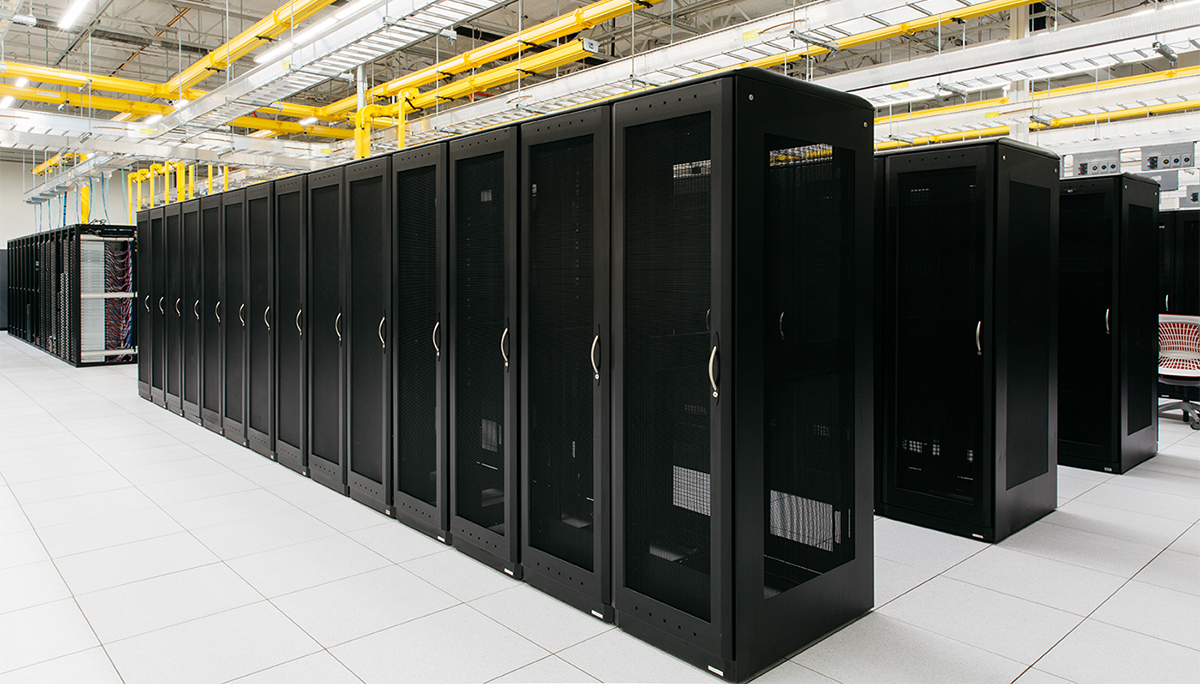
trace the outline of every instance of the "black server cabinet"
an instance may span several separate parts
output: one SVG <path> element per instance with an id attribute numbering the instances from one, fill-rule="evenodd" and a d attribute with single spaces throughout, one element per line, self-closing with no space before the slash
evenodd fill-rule
<path id="1" fill-rule="evenodd" d="M 450 205 L 449 337 L 446 346 L 450 368 L 450 473 L 452 542 L 457 548 L 515 577 L 521 577 L 518 542 L 517 403 L 519 343 L 517 339 L 517 159 L 518 127 L 513 126 L 461 138 L 449 143 Z"/>
<path id="2" fill-rule="evenodd" d="M 1002 140 L 941 146 L 886 155 L 887 226 L 884 245 L 884 376 L 887 419 L 883 457 L 883 494 L 877 512 L 888 517 L 989 541 L 999 541 L 1055 508 L 1058 437 L 1057 328 L 1059 184 L 1057 155 L 1024 144 Z"/>
<path id="3" fill-rule="evenodd" d="M 1159 312 L 1180 315 L 1200 315 L 1200 210 L 1168 210 L 1159 214 L 1159 264 L 1158 269 L 1159 289 L 1157 306 Z"/>
<path id="4" fill-rule="evenodd" d="M 273 345 L 276 318 L 272 309 L 274 273 L 274 261 L 273 182 L 264 182 L 246 188 L 245 232 L 247 261 L 246 324 L 247 333 L 246 392 L 246 437 L 250 448 L 261 455 L 274 459 L 274 421 L 273 392 L 275 371 Z"/>
<path id="5" fill-rule="evenodd" d="M 872 455 L 871 108 L 864 100 L 759 70 L 742 70 L 620 101 L 613 105 L 613 501 L 614 605 L 618 627 L 726 679 L 744 681 L 869 610 L 873 604 Z"/>
<path id="6" fill-rule="evenodd" d="M 610 415 L 609 230 L 611 143 L 611 108 L 602 106 L 527 123 L 521 129 L 521 273 L 520 340 L 521 563 L 527 583 L 611 622 Z"/>
<path id="7" fill-rule="evenodd" d="M 275 454 L 279 462 L 307 476 L 306 444 L 307 420 L 307 383 L 305 317 L 307 260 L 306 237 L 307 176 L 300 175 L 275 182 L 274 204 L 275 238 L 275 293 L 274 304 L 276 308 L 275 369 L 273 396 L 275 403 Z"/>
<path id="8" fill-rule="evenodd" d="M 349 496 L 390 516 L 392 495 L 391 408 L 391 354 L 395 342 L 389 344 L 392 302 L 392 183 L 390 157 L 383 156 L 345 166 L 345 206 L 342 286 L 344 306 L 346 402 L 346 483 Z"/>
<path id="9" fill-rule="evenodd" d="M 221 309 L 226 303 L 222 301 L 222 197 L 217 194 L 200 199 L 201 281 L 200 321 L 201 349 L 201 391 L 200 395 L 202 424 L 214 432 L 223 433 L 223 351 L 224 343 L 222 331 L 223 317 L 228 318 L 228 307 Z"/>
<path id="10" fill-rule="evenodd" d="M 222 375 L 223 393 L 222 430 L 225 437 L 239 444 L 247 445 L 245 429 L 248 331 L 246 314 L 248 273 L 246 215 L 246 198 L 245 189 L 221 193 L 222 234 L 221 251 L 221 301 L 223 354 Z"/>
<path id="11" fill-rule="evenodd" d="M 307 179 L 307 204 L 308 230 L 306 250 L 308 255 L 307 309 L 303 328 L 307 332 L 306 367 L 308 399 L 306 459 L 310 477 L 346 495 L 344 460 L 345 416 L 343 340 L 345 330 L 340 288 L 343 257 L 341 227 L 343 213 L 344 166 L 310 173 Z"/>
<path id="12" fill-rule="evenodd" d="M 151 401 L 166 408 L 165 378 L 166 372 L 166 298 L 167 256 L 166 245 L 165 214 L 163 206 L 149 210 L 151 240 L 148 251 L 150 258 L 150 294 L 151 342 L 150 349 Z"/>
<path id="13" fill-rule="evenodd" d="M 152 259 L 152 247 L 153 243 L 149 210 L 138 211 L 136 218 L 137 234 L 137 252 L 136 267 L 137 277 L 136 334 L 138 346 L 138 390 L 141 397 L 147 400 L 152 400 L 151 384 L 152 380 L 151 360 L 153 347 L 152 336 L 152 312 L 150 301 L 153 295 Z M 28 248 L 23 246 L 19 251 L 20 257 L 17 269 L 23 282 L 28 282 L 29 270 L 25 256 Z M 22 297 L 12 308 L 23 315 L 28 307 L 27 297 Z M 18 326 L 25 334 L 24 339 L 29 339 L 27 324 Z M 19 316 L 17 320 L 22 322 L 26 321 L 26 316 Z"/>
<path id="14" fill-rule="evenodd" d="M 165 343 L 165 388 L 166 407 L 169 411 L 182 415 L 183 353 L 183 336 L 182 332 L 183 316 L 182 308 L 183 294 L 183 236 L 181 204 L 175 203 L 164 206 L 165 264 L 165 278 L 166 308 L 164 329 Z"/>
<path id="15" fill-rule="evenodd" d="M 398 520 L 444 542 L 449 542 L 448 407 L 448 358 L 441 350 L 446 348 L 448 311 L 447 146 L 442 142 L 395 153 L 392 157 L 394 208 L 392 214 L 394 243 L 392 249 L 393 345 L 393 513 Z"/>
<path id="16" fill-rule="evenodd" d="M 200 199 L 193 199 L 182 204 L 182 299 L 181 303 L 182 319 L 182 405 L 184 417 L 197 424 L 201 423 L 200 410 L 201 380 L 201 344 L 202 312 L 201 305 L 202 283 L 202 245 L 200 229 Z"/>
<path id="17" fill-rule="evenodd" d="M 1122 474 L 1155 454 L 1157 449 L 1157 321 L 1154 307 L 1159 193 L 1157 183 L 1140 176 L 1129 174 L 1061 180 L 1059 239 L 1059 327 L 1058 464 Z"/>

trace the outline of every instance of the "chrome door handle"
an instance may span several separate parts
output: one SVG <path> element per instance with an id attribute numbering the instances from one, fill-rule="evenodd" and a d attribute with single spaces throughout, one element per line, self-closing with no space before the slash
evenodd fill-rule
<path id="1" fill-rule="evenodd" d="M 200 319 L 198 311 L 198 307 L 199 301 L 198 299 L 194 301 L 193 311 L 195 319 L 198 320 Z"/>
<path id="2" fill-rule="evenodd" d="M 1106 309 L 1105 320 L 1106 334 L 1111 334 L 1110 317 L 1111 309 Z"/>
<path id="3" fill-rule="evenodd" d="M 594 338 L 591 348 L 590 357 L 591 363 L 594 373 L 594 379 L 598 381 L 600 378 L 597 360 L 595 355 L 599 340 L 599 334 L 597 333 Z"/>
<path id="4" fill-rule="evenodd" d="M 297 313 L 295 317 L 295 326 L 299 334 L 302 336 L 303 331 L 302 330 L 300 322 L 300 318 L 302 313 L 302 309 L 298 309 Z"/>
<path id="5" fill-rule="evenodd" d="M 386 343 L 384 338 L 382 334 L 382 329 L 384 324 L 386 320 L 386 316 L 381 318 L 380 322 L 377 329 L 377 334 L 380 340 L 382 349 L 386 350 Z"/>
<path id="6" fill-rule="evenodd" d="M 509 364 L 509 360 L 506 351 L 505 344 L 509 331 L 510 330 L 506 327 L 503 332 L 502 337 L 500 343 L 500 348 L 502 355 L 504 359 L 504 367 L 508 368 Z"/>
<path id="7" fill-rule="evenodd" d="M 164 312 L 163 304 L 165 297 L 165 296 L 161 297 L 158 303 L 158 307 L 160 311 L 160 314 L 164 314 L 165 316 L 165 310 Z"/>
<path id="8" fill-rule="evenodd" d="M 145 295 L 144 305 L 147 312 L 150 312 L 151 310 L 148 303 L 150 295 Z"/>
<path id="9" fill-rule="evenodd" d="M 269 305 L 264 309 L 263 320 L 268 332 L 270 332 L 271 328 L 268 318 L 269 311 L 271 310 Z"/>
<path id="10" fill-rule="evenodd" d="M 437 341 L 437 335 L 440 324 L 440 320 L 435 322 L 431 337 L 432 337 L 432 343 L 435 349 L 435 356 L 440 358 L 440 348 Z"/>
<path id="11" fill-rule="evenodd" d="M 221 323 L 221 319 L 219 314 L 220 300 L 218 300 L 214 306 L 214 314 L 218 323 Z"/>
<path id="12" fill-rule="evenodd" d="M 981 338 L 981 331 L 982 321 L 978 321 L 975 333 L 975 341 L 977 349 L 977 355 L 982 355 Z"/>
<path id="13" fill-rule="evenodd" d="M 342 315 L 340 311 L 335 318 L 335 332 L 337 335 L 340 344 L 342 340 L 342 336 L 340 332 L 340 320 Z"/>
<path id="14" fill-rule="evenodd" d="M 1169 294 L 1168 294 L 1166 295 L 1165 296 L 1165 311 L 1169 312 Z"/>
<path id="15" fill-rule="evenodd" d="M 177 299 L 175 303 L 175 309 L 177 313 L 177 317 L 181 317 L 181 313 L 180 306 L 181 298 L 177 298 Z"/>
<path id="16" fill-rule="evenodd" d="M 781 312 L 779 319 L 779 330 L 781 341 L 785 340 L 785 336 L 783 327 L 784 317 L 786 312 Z"/>
<path id="17" fill-rule="evenodd" d="M 713 398 L 719 398 L 719 392 L 715 375 L 715 364 L 718 352 L 718 345 L 714 345 L 711 352 L 708 364 L 708 373 L 712 390 L 712 394 Z"/>
<path id="18" fill-rule="evenodd" d="M 243 303 L 239 308 L 239 320 L 243 328 L 245 326 L 245 322 L 244 315 L 245 304 Z"/>

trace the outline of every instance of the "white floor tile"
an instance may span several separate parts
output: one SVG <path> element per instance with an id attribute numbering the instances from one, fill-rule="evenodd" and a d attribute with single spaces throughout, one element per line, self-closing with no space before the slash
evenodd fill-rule
<path id="1" fill-rule="evenodd" d="M 0 613 L 18 610 L 71 597 L 71 593 L 63 581 L 52 561 L 37 562 L 0 570 Z"/>
<path id="2" fill-rule="evenodd" d="M 347 497 L 340 497 L 339 500 L 323 504 L 303 507 L 306 512 L 341 532 L 348 532 L 386 524 L 391 527 L 397 524 L 395 520 L 378 512 Z"/>
<path id="3" fill-rule="evenodd" d="M 99 518 L 86 518 L 72 522 L 38 529 L 39 535 L 51 556 L 57 558 L 181 532 L 182 528 L 159 508 L 148 508 Z"/>
<path id="4" fill-rule="evenodd" d="M 126 488 L 132 484 L 120 474 L 112 470 L 101 472 L 66 476 L 57 478 L 13 485 L 9 488 L 18 501 L 23 505 L 47 501 L 69 499 L 81 495 Z"/>
<path id="5" fill-rule="evenodd" d="M 1200 596 L 1200 561 L 1193 555 L 1167 549 L 1135 576 L 1135 580 L 1153 585 Z"/>
<path id="6" fill-rule="evenodd" d="M 108 644 L 106 648 L 125 684 L 160 684 L 164 682 L 219 683 L 248 674 L 316 652 L 321 648 L 273 606 L 265 601 Z"/>
<path id="7" fill-rule="evenodd" d="M 1015 681 L 1014 684 L 1073 684 L 1068 680 L 1064 679 L 1035 668 L 1030 668 Z"/>
<path id="8" fill-rule="evenodd" d="M 1174 541 L 1168 549 L 1194 555 L 1200 555 L 1200 524 L 1195 524 Z"/>
<path id="9" fill-rule="evenodd" d="M 275 598 L 271 601 L 323 646 L 330 647 L 458 605 L 459 601 L 400 567 L 389 566 Z"/>
<path id="10" fill-rule="evenodd" d="M 1122 486 L 1135 488 L 1193 499 L 1200 499 L 1200 479 L 1189 475 L 1167 472 L 1160 472 L 1151 468 L 1138 467 L 1120 477 L 1118 481 Z"/>
<path id="11" fill-rule="evenodd" d="M 752 680 L 756 684 L 837 684 L 836 681 L 791 661 L 786 661 Z"/>
<path id="12" fill-rule="evenodd" d="M 7 534 L 0 537 L 0 547 L 3 551 L 0 555 L 0 569 L 14 567 L 37 562 L 50 560 L 50 556 L 46 551 L 40 539 L 34 531 L 26 531 Z"/>
<path id="13" fill-rule="evenodd" d="M 343 535 L 337 534 L 314 540 L 227 560 L 230 567 L 253 586 L 269 598 L 275 597 L 377 569 L 389 564 L 386 559 Z"/>
<path id="14" fill-rule="evenodd" d="M 120 469 L 122 473 L 134 485 L 141 487 L 158 483 L 167 483 L 172 481 L 189 480 L 206 476 L 232 473 L 228 469 L 205 456 L 194 458 Z"/>
<path id="15" fill-rule="evenodd" d="M 295 510 L 294 506 L 271 493 L 241 478 L 251 489 L 193 500 L 167 501 L 162 504 L 162 508 L 174 519 L 186 528 L 193 530 L 238 521 L 252 519 Z M 196 479 L 201 480 L 232 477 L 241 479 L 235 472 L 228 476 L 222 475 Z"/>
<path id="16" fill-rule="evenodd" d="M 75 594 L 82 594 L 212 563 L 219 559 L 187 532 L 170 535 L 61 558 L 56 563 L 65 581 Z"/>
<path id="17" fill-rule="evenodd" d="M 344 500 L 348 498 L 341 494 L 312 480 L 304 478 L 282 484 L 270 486 L 268 490 L 283 499 L 303 509 Z"/>
<path id="18" fill-rule="evenodd" d="M 179 443 L 172 445 L 131 449 L 127 451 L 114 451 L 106 454 L 102 457 L 115 468 L 121 470 L 176 461 L 188 460 L 203 457 L 200 453 L 186 444 Z"/>
<path id="19" fill-rule="evenodd" d="M 1086 616 L 1122 586 L 1125 580 L 1118 576 L 1058 561 L 994 546 L 945 573 L 947 577 L 970 583 L 1082 616 Z"/>
<path id="20" fill-rule="evenodd" d="M 206 461 L 221 469 L 213 474 L 195 476 L 150 484 L 142 484 L 138 487 L 150 498 L 160 505 L 165 507 L 176 503 L 205 499 L 233 493 L 261 489 L 258 485 L 225 468 L 205 457 Z"/>
<path id="21" fill-rule="evenodd" d="M 97 453 L 106 458 L 110 456 L 119 457 L 123 453 L 163 447 L 178 446 L 182 444 L 178 439 L 161 431 L 140 435 L 134 435 L 102 440 L 89 440 L 88 445 Z"/>
<path id="22" fill-rule="evenodd" d="M 67 683 L 108 684 L 122 684 L 122 681 L 102 647 L 95 647 L 83 651 L 19 669 L 0 675 L 0 684 L 63 684 Z"/>
<path id="23" fill-rule="evenodd" d="M 457 606 L 329 649 L 333 655 L 367 684 L 407 682 L 477 682 L 490 680 L 547 656 L 546 651 L 467 606 Z M 445 647 L 445 643 L 470 643 L 469 653 L 450 654 Z"/>
<path id="24" fill-rule="evenodd" d="M 599 681 L 564 661 L 556 656 L 551 655 L 491 681 L 498 683 L 543 683 L 550 684 L 589 683 Z"/>
<path id="25" fill-rule="evenodd" d="M 1114 481 L 1109 481 L 1102 484 L 1080 496 L 1077 500 L 1114 508 L 1192 523 L 1200 519 L 1200 500 L 1159 492 L 1125 486 Z"/>
<path id="26" fill-rule="evenodd" d="M 1032 664 L 1072 629 L 1083 620 L 1080 616 L 948 578 L 938 576 L 878 610 L 882 614 L 1025 664 Z"/>
<path id="27" fill-rule="evenodd" d="M 130 485 L 123 488 L 24 505 L 23 508 L 31 523 L 41 528 L 106 517 L 111 515 L 152 508 L 156 505 L 138 489 Z"/>
<path id="28" fill-rule="evenodd" d="M 33 528 L 25 513 L 20 506 L 9 506 L 0 508 L 0 536 L 21 532 L 31 531 Z"/>
<path id="29" fill-rule="evenodd" d="M 233 680 L 238 684 L 362 684 L 361 680 L 326 651 L 322 651 Z"/>
<path id="30" fill-rule="evenodd" d="M 398 524 L 376 526 L 351 532 L 347 535 L 368 547 L 395 563 L 403 563 L 410 560 L 434 554 L 452 551 L 451 547 L 402 524 Z"/>
<path id="31" fill-rule="evenodd" d="M 1039 522 L 1058 525 L 1146 545 L 1162 548 L 1169 544 L 1187 529 L 1189 523 L 1075 500 L 1048 514 Z"/>
<path id="32" fill-rule="evenodd" d="M 11 449 L 6 440 L 4 449 L 0 451 L 0 469 L 15 465 L 24 465 L 32 463 L 48 463 L 52 461 L 82 456 L 95 455 L 88 445 L 82 443 L 28 448 L 24 449 Z"/>
<path id="33" fill-rule="evenodd" d="M 12 493 L 11 489 L 5 484 L 4 486 L 0 486 L 0 508 L 10 507 L 19 505 L 19 503 Z"/>
<path id="34" fill-rule="evenodd" d="M 1092 480 L 1078 478 L 1067 475 L 1060 475 L 1057 479 L 1057 490 L 1059 498 L 1073 499 L 1083 493 L 1091 489 L 1100 483 Z"/>
<path id="35" fill-rule="evenodd" d="M 1152 585 L 1134 580 L 1123 587 L 1089 617 L 1094 620 L 1124 628 L 1200 651 L 1200 596 Z"/>
<path id="36" fill-rule="evenodd" d="M 470 601 L 509 588 L 519 586 L 519 582 L 501 572 L 472 559 L 464 554 L 458 552 L 443 554 L 439 553 L 405 562 L 402 566 L 410 571 L 462 601 Z"/>
<path id="37" fill-rule="evenodd" d="M 1161 548 L 1053 524 L 1034 524 L 1000 543 L 1000 548 L 1023 552 L 1065 562 L 1127 578 L 1132 576 L 1143 567 L 1159 552 Z"/>
<path id="38" fill-rule="evenodd" d="M 222 563 L 215 563 L 77 596 L 77 601 L 102 643 L 108 643 L 261 601 L 264 597 Z"/>
<path id="39" fill-rule="evenodd" d="M 42 480 L 47 480 L 72 475 L 84 474 L 112 470 L 111 466 L 96 454 L 83 454 L 67 458 L 44 462 L 36 462 L 19 465 L 7 466 L 3 468 L 5 481 L 10 485 L 14 485 Z"/>
<path id="40" fill-rule="evenodd" d="M 0 672 L 6 672 L 88 649 L 99 645 L 98 640 L 73 599 L 67 599 L 16 611 L 0 614 L 0 644 L 4 645 L 4 658 L 0 660 Z"/>
<path id="41" fill-rule="evenodd" d="M 874 569 L 874 604 L 877 608 L 885 604 L 933 577 L 934 573 L 930 571 L 912 567 L 883 558 L 876 557 Z"/>
<path id="42" fill-rule="evenodd" d="M 241 475 L 263 487 L 270 487 L 297 482 L 306 481 L 304 477 L 288 468 L 269 461 L 263 461 L 260 456 L 259 459 L 264 465 L 237 470 Z"/>
<path id="43" fill-rule="evenodd" d="M 552 653 L 560 651 L 610 630 L 613 626 L 596 618 L 589 613 L 563 603 L 527 585 L 521 585 L 471 601 L 471 606 Z"/>
<path id="44" fill-rule="evenodd" d="M 892 682 L 959 683 L 1011 682 L 1026 669 L 1026 665 L 877 613 L 868 615 L 792 658 L 797 663 L 844 684 Z"/>
<path id="45" fill-rule="evenodd" d="M 1093 620 L 1086 620 L 1036 664 L 1036 668 L 1080 684 L 1127 684 L 1131 682 L 1153 682 L 1157 684 L 1183 683 L 1194 684 L 1200 668 L 1200 652 Z"/>
<path id="46" fill-rule="evenodd" d="M 192 530 L 194 536 L 221 558 L 226 560 L 334 535 L 336 531 L 300 510 L 293 510 L 247 520 L 243 520 Z"/>
<path id="47" fill-rule="evenodd" d="M 890 560 L 934 573 L 941 572 L 987 547 L 985 543 L 884 518 L 875 521 L 875 555 Z"/>
<path id="48" fill-rule="evenodd" d="M 605 682 L 671 682 L 710 683 L 721 681 L 702 669 L 693 666 L 618 630 L 611 630 L 558 653 L 558 657 L 589 675 Z"/>

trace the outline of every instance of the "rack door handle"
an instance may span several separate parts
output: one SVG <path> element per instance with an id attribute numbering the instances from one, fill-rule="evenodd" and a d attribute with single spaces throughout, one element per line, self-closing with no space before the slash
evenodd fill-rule
<path id="1" fill-rule="evenodd" d="M 165 316 L 165 311 L 163 307 L 163 303 L 165 298 L 165 296 L 159 298 L 158 305 L 158 307 L 160 311 L 160 314 L 164 314 Z"/>
<path id="2" fill-rule="evenodd" d="M 176 302 L 175 303 L 175 308 L 177 315 L 177 317 L 181 317 L 181 310 L 180 308 L 181 298 L 177 298 Z"/>
<path id="3" fill-rule="evenodd" d="M 785 337 L 784 330 L 783 326 L 784 318 L 786 312 L 781 312 L 779 319 L 779 330 L 781 341 L 785 341 Z"/>
<path id="4" fill-rule="evenodd" d="M 431 337 L 433 346 L 435 350 L 435 356 L 440 358 L 440 348 L 438 344 L 438 331 L 440 324 L 440 320 L 435 322 L 432 333 Z"/>
<path id="5" fill-rule="evenodd" d="M 199 300 L 198 299 L 194 301 L 193 310 L 194 316 L 197 322 L 200 318 L 198 311 Z"/>
<path id="6" fill-rule="evenodd" d="M 270 310 L 269 304 L 264 310 L 263 319 L 268 332 L 270 332 L 271 328 L 270 323 L 268 319 L 268 315 Z"/>
<path id="7" fill-rule="evenodd" d="M 715 366 L 717 360 L 719 345 L 714 343 L 708 364 L 708 373 L 712 390 L 712 394 L 713 398 L 719 398 L 719 391 L 716 377 Z"/>
<path id="8" fill-rule="evenodd" d="M 302 312 L 302 309 L 298 309 L 297 313 L 295 317 L 295 326 L 299 334 L 302 336 L 303 332 L 301 327 L 300 320 Z"/>
<path id="9" fill-rule="evenodd" d="M 218 323 L 221 323 L 221 318 L 219 314 L 220 300 L 218 300 L 214 306 L 214 314 Z"/>
<path id="10" fill-rule="evenodd" d="M 145 296 L 144 302 L 145 310 L 148 312 L 152 311 L 151 310 L 149 306 L 149 300 L 150 296 L 149 294 Z"/>
<path id="11" fill-rule="evenodd" d="M 509 329 L 507 326 L 503 331 L 500 343 L 500 348 L 504 361 L 504 367 L 509 368 L 509 360 L 505 344 L 509 333 Z"/>
<path id="12" fill-rule="evenodd" d="M 599 333 L 595 335 L 591 346 L 590 357 L 591 364 L 594 372 L 594 379 L 599 381 L 600 377 L 597 358 L 596 357 L 596 353 L 600 338 Z"/>
<path id="13" fill-rule="evenodd" d="M 1169 294 L 1168 294 L 1166 295 L 1165 296 L 1165 311 L 1169 312 Z"/>
<path id="14" fill-rule="evenodd" d="M 244 302 L 239 308 L 239 320 L 243 328 L 245 325 L 244 313 L 245 307 Z"/>
<path id="15" fill-rule="evenodd" d="M 977 355 L 982 355 L 981 336 L 981 331 L 982 321 L 978 321 L 975 332 L 975 340 L 977 351 Z"/>
<path id="16" fill-rule="evenodd" d="M 340 330 L 340 320 L 342 315 L 340 311 L 335 318 L 335 332 L 337 336 L 340 344 L 342 340 L 342 336 Z"/>
<path id="17" fill-rule="evenodd" d="M 1111 334 L 1110 317 L 1111 309 L 1106 309 L 1105 318 L 1105 322 L 1106 334 Z"/>
<path id="18" fill-rule="evenodd" d="M 383 316 L 380 321 L 377 330 L 377 334 L 380 340 L 382 349 L 386 350 L 386 342 L 382 333 L 383 326 L 386 320 L 386 316 Z"/>

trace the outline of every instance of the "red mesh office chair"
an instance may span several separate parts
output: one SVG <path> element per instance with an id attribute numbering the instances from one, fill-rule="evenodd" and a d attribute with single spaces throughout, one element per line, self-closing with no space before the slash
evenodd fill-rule
<path id="1" fill-rule="evenodd" d="M 1159 383 L 1177 387 L 1200 387 L 1200 316 L 1159 315 Z M 1193 430 L 1200 430 L 1200 406 L 1186 400 L 1159 405 L 1159 416 L 1165 416 L 1176 410 L 1182 410 L 1189 425 Z"/>

